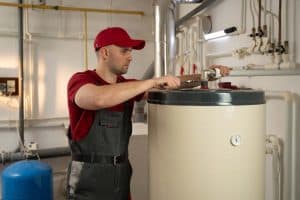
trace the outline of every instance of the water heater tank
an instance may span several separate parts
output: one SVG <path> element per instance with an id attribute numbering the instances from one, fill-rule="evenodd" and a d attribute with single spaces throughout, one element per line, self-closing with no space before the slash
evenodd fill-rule
<path id="1" fill-rule="evenodd" d="M 149 156 L 150 160 L 149 173 L 150 177 L 149 188 L 150 200 L 250 200 L 264 200 L 265 196 L 265 101 L 264 92 L 252 90 L 180 90 L 166 91 L 149 91 L 148 109 L 149 145 Z"/>
<path id="2" fill-rule="evenodd" d="M 9 166 L 3 171 L 2 176 L 2 200 L 53 200 L 53 192 L 52 169 L 48 164 L 37 161 L 19 161 Z"/>

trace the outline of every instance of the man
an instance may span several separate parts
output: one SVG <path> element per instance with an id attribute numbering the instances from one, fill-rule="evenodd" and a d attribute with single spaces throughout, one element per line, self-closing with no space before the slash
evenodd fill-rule
<path id="1" fill-rule="evenodd" d="M 94 42 L 94 46 L 98 60 L 96 69 L 78 73 L 72 76 L 68 84 L 68 103 L 70 119 L 70 127 L 69 131 L 70 145 L 72 153 L 72 160 L 70 164 L 68 173 L 67 194 L 69 200 L 126 200 L 130 199 L 130 181 L 132 173 L 132 169 L 128 157 L 128 145 L 132 130 L 131 117 L 134 101 L 139 101 L 147 96 L 146 91 L 152 88 L 157 88 L 164 87 L 172 89 L 180 86 L 180 79 L 173 76 L 168 76 L 141 81 L 125 79 L 122 75 L 127 73 L 132 58 L 131 53 L 133 49 L 139 50 L 145 47 L 145 41 L 141 40 L 132 40 L 124 29 L 117 27 L 112 27 L 101 31 L 97 36 Z M 227 73 L 227 68 L 221 68 L 222 74 Z"/>

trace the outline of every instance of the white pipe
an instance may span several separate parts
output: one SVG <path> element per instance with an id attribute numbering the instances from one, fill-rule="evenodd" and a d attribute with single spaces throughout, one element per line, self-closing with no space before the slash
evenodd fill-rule
<path id="1" fill-rule="evenodd" d="M 282 19 L 283 26 L 281 27 L 284 27 L 282 32 L 283 32 L 282 42 L 287 41 L 288 41 L 289 29 L 288 22 L 289 24 L 288 19 L 288 0 L 282 0 L 286 2 L 285 3 L 284 2 L 282 11 L 283 21 Z"/>
<path id="2" fill-rule="evenodd" d="M 267 0 L 264 0 L 264 4 L 263 4 L 265 9 L 263 9 L 264 11 L 264 24 L 262 25 L 266 25 L 267 23 Z"/>
<path id="3" fill-rule="evenodd" d="M 240 23 L 239 34 L 243 34 L 246 33 L 246 11 L 247 5 L 246 0 L 242 0 L 241 5 L 241 16 Z"/>
<path id="4" fill-rule="evenodd" d="M 267 138 L 267 145 L 270 144 L 271 146 L 272 147 L 267 146 L 266 153 L 271 154 L 272 154 L 272 161 L 273 171 L 273 188 L 274 200 L 282 200 L 281 196 L 282 176 L 282 168 L 281 170 L 282 164 L 282 156 L 281 149 L 280 140 L 277 136 L 273 135 L 268 135 Z"/>
<path id="5" fill-rule="evenodd" d="M 292 148 L 291 153 L 292 151 L 291 160 L 291 200 L 296 200 L 296 168 L 297 162 L 296 164 L 297 158 L 296 154 L 297 150 L 296 145 L 297 123 L 297 119 L 298 101 L 297 95 L 293 94 L 292 95 L 292 131 L 291 142 Z"/>
<path id="6" fill-rule="evenodd" d="M 252 28 L 256 27 L 255 24 L 255 19 L 253 5 L 253 0 L 249 0 L 249 4 L 251 16 L 252 18 Z"/>
<path id="7" fill-rule="evenodd" d="M 272 91 L 270 92 L 266 92 L 266 96 L 267 100 L 275 99 L 279 100 L 283 100 L 286 104 L 287 111 L 286 112 L 286 126 L 284 156 L 284 163 L 285 165 L 283 171 L 283 196 L 282 196 L 284 200 L 296 200 L 295 197 L 296 187 L 295 189 L 296 177 L 296 140 L 295 142 L 296 136 L 296 124 L 297 120 L 296 115 L 297 102 L 296 96 L 290 92 L 286 91 L 281 92 L 279 91 Z"/>
<path id="8" fill-rule="evenodd" d="M 199 69 L 197 70 L 202 71 L 204 67 L 203 66 L 203 43 L 198 43 L 197 41 L 196 46 L 197 44 L 197 60 L 199 64 Z M 197 39 L 198 37 L 201 41 L 204 37 L 202 22 L 202 18 L 199 16 L 197 16 L 198 30 L 198 34 Z"/>
<path id="9" fill-rule="evenodd" d="M 27 60 L 29 61 L 27 66 L 25 66 L 25 68 L 28 73 L 27 80 L 25 83 L 25 86 L 27 81 L 28 87 L 28 89 L 25 94 L 25 118 L 31 118 L 33 110 L 32 111 L 33 99 L 33 80 L 34 68 L 33 70 L 34 65 L 33 62 L 34 62 L 33 43 L 32 39 L 32 35 L 29 30 L 29 14 L 28 9 L 26 9 L 25 16 L 25 22 L 24 26 L 25 32 L 25 41 L 27 42 L 28 46 Z"/>
<path id="10" fill-rule="evenodd" d="M 287 69 L 283 70 L 271 69 L 268 70 L 264 69 L 251 69 L 247 70 L 234 70 L 228 75 L 231 76 L 237 76 L 235 77 L 244 76 L 249 76 L 247 77 L 256 76 L 299 76 L 300 74 L 300 69 Z M 237 68 L 246 68 L 244 67 L 233 67 L 234 69 Z"/>
<path id="11" fill-rule="evenodd" d="M 162 22 L 160 7 L 158 0 L 154 0 L 154 24 L 155 22 L 154 29 L 155 44 L 154 62 L 154 75 L 155 77 L 159 77 L 162 76 L 163 57 L 162 51 L 164 46 L 161 41 L 162 41 L 161 27 L 163 23 Z"/>
<path id="12" fill-rule="evenodd" d="M 288 34 L 289 42 L 289 52 L 291 61 L 294 63 L 296 62 L 296 57 L 295 55 L 296 51 L 295 47 L 296 37 L 296 0 L 289 0 L 288 8 L 287 9 L 289 10 L 287 20 L 287 25 L 290 30 L 289 31 L 289 36 Z"/>

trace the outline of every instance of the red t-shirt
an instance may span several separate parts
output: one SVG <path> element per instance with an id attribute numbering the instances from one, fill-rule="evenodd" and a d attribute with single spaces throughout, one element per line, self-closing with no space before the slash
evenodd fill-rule
<path id="1" fill-rule="evenodd" d="M 84 138 L 88 133 L 91 126 L 94 120 L 95 115 L 97 111 L 93 110 L 85 110 L 77 106 L 74 99 L 76 93 L 80 87 L 84 85 L 89 83 L 97 85 L 107 85 L 110 84 L 97 75 L 95 70 L 87 70 L 87 71 L 74 74 L 69 81 L 67 89 L 68 97 L 68 103 L 70 122 L 71 131 L 72 135 L 71 134 L 72 140 L 77 141 Z M 131 112 L 133 108 L 134 102 L 141 100 L 144 94 L 143 93 L 129 100 L 130 102 Z M 124 103 L 117 105 L 107 109 L 113 111 L 120 112 L 124 110 Z M 117 76 L 117 83 L 123 82 L 134 81 L 137 81 L 133 79 L 126 79 L 122 76 Z"/>

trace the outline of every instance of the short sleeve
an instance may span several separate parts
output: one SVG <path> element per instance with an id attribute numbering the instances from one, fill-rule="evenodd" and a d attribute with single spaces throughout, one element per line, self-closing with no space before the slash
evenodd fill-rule
<path id="1" fill-rule="evenodd" d="M 79 88 L 86 84 L 90 83 L 94 83 L 94 81 L 85 73 L 77 73 L 73 75 L 70 80 L 69 80 L 67 89 L 68 91 L 68 100 L 74 103 L 74 99 L 77 92 Z"/>

